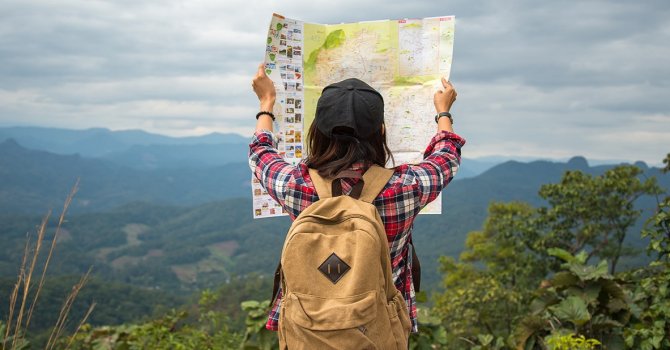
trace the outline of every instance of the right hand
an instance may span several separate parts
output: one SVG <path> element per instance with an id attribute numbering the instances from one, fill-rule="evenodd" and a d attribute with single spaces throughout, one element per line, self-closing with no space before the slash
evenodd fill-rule
<path id="1" fill-rule="evenodd" d="M 276 99 L 276 91 L 274 85 L 272 81 L 267 75 L 265 71 L 264 64 L 261 63 L 258 67 L 257 72 L 252 81 L 252 87 L 258 98 L 261 106 L 261 110 L 271 111 Z"/>
<path id="2" fill-rule="evenodd" d="M 452 84 L 444 78 L 440 79 L 445 90 L 438 90 L 434 95 L 434 103 L 437 113 L 445 112 L 449 112 L 452 105 L 456 99 L 457 93 Z"/>

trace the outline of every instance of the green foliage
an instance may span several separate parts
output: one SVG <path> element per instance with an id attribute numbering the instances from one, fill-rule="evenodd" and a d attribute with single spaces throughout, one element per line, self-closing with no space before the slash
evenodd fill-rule
<path id="1" fill-rule="evenodd" d="M 632 308 L 633 318 L 631 325 L 624 331 L 626 345 L 631 348 L 647 350 L 658 349 L 670 349 L 670 264 L 666 262 L 655 262 L 648 268 L 638 270 L 631 274 L 631 282 L 632 290 L 629 294 L 634 303 Z"/>
<path id="2" fill-rule="evenodd" d="M 586 339 L 583 335 L 579 336 L 572 334 L 562 334 L 559 332 L 555 332 L 549 336 L 545 338 L 545 341 L 548 346 L 548 350 L 592 350 L 597 349 L 597 346 L 602 345 L 598 340 L 594 339 Z"/>
<path id="3" fill-rule="evenodd" d="M 585 335 L 610 344 L 622 342 L 621 334 L 623 328 L 628 322 L 630 318 L 630 306 L 623 287 L 608 272 L 607 263 L 604 259 L 596 265 L 586 265 L 585 260 L 586 253 L 579 254 L 575 257 L 568 256 L 568 252 L 558 249 L 551 251 L 557 256 L 562 257 L 565 262 L 562 266 L 562 270 L 554 275 L 550 280 L 546 288 L 540 288 L 531 304 L 531 313 L 520 323 L 515 331 L 517 345 L 524 346 L 529 343 L 541 344 L 545 342 L 545 338 L 558 330 L 563 333 L 572 332 L 581 335 Z"/>
<path id="4" fill-rule="evenodd" d="M 432 314 L 430 309 L 426 308 L 418 308 L 418 319 L 420 324 L 419 333 L 413 333 L 410 335 L 409 350 L 429 350 L 437 348 L 444 348 L 448 346 L 447 331 L 443 325 L 440 318 Z"/>
<path id="5" fill-rule="evenodd" d="M 599 177 L 576 171 L 566 172 L 559 183 L 541 186 L 540 195 L 548 204 L 536 209 L 524 202 L 491 203 L 488 216 L 481 231 L 470 232 L 466 241 L 466 247 L 458 261 L 448 257 L 441 258 L 441 271 L 446 275 L 443 282 L 446 291 L 437 297 L 434 311 L 447 331 L 447 341 L 450 349 L 490 348 L 501 349 L 546 349 L 551 339 L 555 346 L 594 347 L 597 341 L 611 349 L 623 349 L 624 333 L 635 318 L 636 307 L 652 312 L 649 304 L 641 307 L 633 303 L 627 288 L 629 280 L 614 276 L 618 260 L 633 251 L 624 245 L 625 238 L 642 212 L 635 208 L 635 203 L 641 196 L 660 193 L 655 179 L 640 181 L 641 170 L 636 167 L 624 165 L 609 170 Z M 649 229 L 654 247 L 664 247 L 666 231 L 662 230 L 666 217 L 660 212 L 655 219 L 658 224 Z M 655 310 L 654 321 L 666 314 Z M 639 301 L 651 295 L 644 293 Z M 655 295 L 665 295 L 657 291 Z M 631 339 L 635 336 L 626 334 Z"/>
<path id="6" fill-rule="evenodd" d="M 242 302 L 241 308 L 249 314 L 245 322 L 246 328 L 243 338 L 242 350 L 271 350 L 278 349 L 277 337 L 276 333 L 268 330 L 265 327 L 267 320 L 267 316 L 270 305 L 270 300 L 266 300 L 261 302 L 253 300 Z"/>
<path id="7" fill-rule="evenodd" d="M 627 233 L 641 214 L 641 210 L 635 208 L 634 203 L 640 196 L 657 194 L 661 192 L 654 177 L 641 182 L 639 178 L 643 170 L 631 165 L 621 165 L 607 171 L 601 176 L 592 176 L 579 171 L 569 171 L 565 173 L 560 183 L 543 185 L 538 194 L 549 203 L 549 207 L 540 208 L 540 216 L 545 233 L 539 243 L 546 248 L 558 247 L 574 254 L 583 250 L 588 250 L 587 261 L 594 257 L 600 259 L 607 259 L 611 260 L 610 273 L 614 273 L 620 257 L 635 253 L 624 242 Z"/>
<path id="8" fill-rule="evenodd" d="M 633 312 L 634 319 L 630 328 L 625 331 L 625 342 L 629 347 L 643 350 L 670 349 L 670 306 L 670 258 L 669 254 L 670 240 L 670 197 L 666 197 L 664 201 L 659 204 L 656 214 L 647 223 L 643 235 L 651 237 L 647 251 L 656 255 L 657 261 L 653 262 L 648 268 L 640 269 L 631 273 L 629 277 L 632 288 L 630 296 L 634 303 Z M 670 153 L 664 161 L 666 174 L 670 169 Z"/>
<path id="9" fill-rule="evenodd" d="M 513 324 L 518 316 L 527 312 L 532 292 L 546 272 L 545 266 L 541 262 L 540 257 L 526 244 L 535 233 L 528 224 L 534 221 L 534 210 L 526 204 L 517 202 L 505 204 L 493 203 L 489 209 L 490 216 L 486 221 L 482 231 L 469 234 L 466 243 L 466 249 L 461 255 L 460 263 L 446 256 L 441 259 L 441 269 L 446 275 L 444 282 L 446 292 L 437 298 L 435 312 L 443 321 L 445 328 L 449 331 L 447 342 L 453 347 L 469 348 L 473 344 L 484 346 L 497 343 L 511 333 Z"/>
<path id="10" fill-rule="evenodd" d="M 216 310 L 219 296 L 212 291 L 206 290 L 201 293 L 198 304 L 197 317 L 191 320 L 186 311 L 172 311 L 158 319 L 139 324 L 125 324 L 117 326 L 105 326 L 94 328 L 87 324 L 75 337 L 62 341 L 62 345 L 70 343 L 70 348 L 78 350 L 127 349 L 233 349 L 276 349 L 276 335 L 260 327 L 260 320 L 265 317 L 269 301 L 261 302 L 251 301 L 243 302 L 242 307 L 248 314 L 246 322 L 247 327 L 244 335 L 232 329 L 230 325 L 230 319 L 225 313 Z"/>
<path id="11" fill-rule="evenodd" d="M 14 345 L 14 339 L 15 341 L 14 335 L 8 335 L 6 338 L 5 336 L 7 333 L 7 324 L 0 320 L 0 350 L 25 350 L 30 349 L 31 345 L 29 341 L 25 339 L 22 333 L 19 336 Z"/>

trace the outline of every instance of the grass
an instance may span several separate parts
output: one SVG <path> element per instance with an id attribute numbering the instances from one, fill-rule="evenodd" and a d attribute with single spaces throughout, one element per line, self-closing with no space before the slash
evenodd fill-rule
<path id="1" fill-rule="evenodd" d="M 35 241 L 32 245 L 30 233 L 27 235 L 24 251 L 16 283 L 9 297 L 9 311 L 2 336 L 2 349 L 18 350 L 26 348 L 28 344 L 25 338 L 27 333 L 37 304 L 46 279 L 47 271 L 60 236 L 64 230 L 62 228 L 67 211 L 78 189 L 79 181 L 77 181 L 66 198 L 50 245 L 46 257 L 42 263 L 39 262 L 50 217 L 52 213 L 48 211 L 38 227 Z M 81 290 L 89 279 L 91 268 L 72 288 L 71 292 L 67 296 L 60 310 L 59 316 L 45 346 L 46 350 L 54 349 L 63 336 L 68 320 L 68 316 L 73 304 Z M 95 307 L 95 302 L 89 308 L 76 329 L 74 334 L 76 334 L 89 317 Z M 37 272 L 41 267 L 41 273 Z M 69 342 L 66 349 L 70 346 Z"/>

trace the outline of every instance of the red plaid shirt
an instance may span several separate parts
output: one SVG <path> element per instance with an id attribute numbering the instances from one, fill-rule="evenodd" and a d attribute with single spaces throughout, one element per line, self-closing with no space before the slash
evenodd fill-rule
<path id="1" fill-rule="evenodd" d="M 424 206 L 435 199 L 453 178 L 457 171 L 460 163 L 460 150 L 466 141 L 456 134 L 444 131 L 438 133 L 433 137 L 424 153 L 424 160 L 416 165 L 401 165 L 396 167 L 392 177 L 373 203 L 377 208 L 385 227 L 389 245 L 395 286 L 401 291 L 407 303 L 413 332 L 418 332 L 416 305 L 411 272 L 411 262 L 407 257 L 413 222 L 415 218 Z M 288 213 L 292 221 L 305 209 L 319 199 L 304 162 L 294 166 L 286 162 L 277 151 L 273 133 L 266 131 L 256 131 L 250 146 L 249 164 L 253 173 L 267 191 Z M 270 312 L 266 328 L 277 331 L 281 299 L 281 290 Z M 343 193 L 348 194 L 357 179 L 343 179 L 342 183 Z M 364 163 L 353 164 L 352 169 L 362 173 L 369 167 Z"/>

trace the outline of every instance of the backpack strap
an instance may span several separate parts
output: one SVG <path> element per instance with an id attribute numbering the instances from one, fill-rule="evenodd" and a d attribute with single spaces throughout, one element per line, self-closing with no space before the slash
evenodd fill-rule
<path id="1" fill-rule="evenodd" d="M 363 176 L 364 186 L 359 199 L 368 203 L 372 203 L 374 200 L 384 188 L 394 173 L 394 169 L 389 169 L 383 168 L 377 165 L 372 165 L 365 173 Z"/>
<path id="2" fill-rule="evenodd" d="M 336 197 L 342 195 L 342 188 L 339 179 L 346 178 L 355 178 L 362 179 L 361 175 L 357 172 L 352 170 L 346 170 L 342 171 L 332 178 L 325 178 L 318 174 L 318 170 L 309 168 L 309 173 L 318 195 L 320 199 L 325 198 Z M 358 199 L 361 193 L 364 182 L 360 181 L 353 186 L 349 196 Z"/>
<path id="3" fill-rule="evenodd" d="M 333 197 L 332 186 L 333 180 L 325 178 L 319 175 L 318 170 L 309 168 L 310 177 L 313 183 L 317 193 L 320 199 L 328 198 Z"/>

